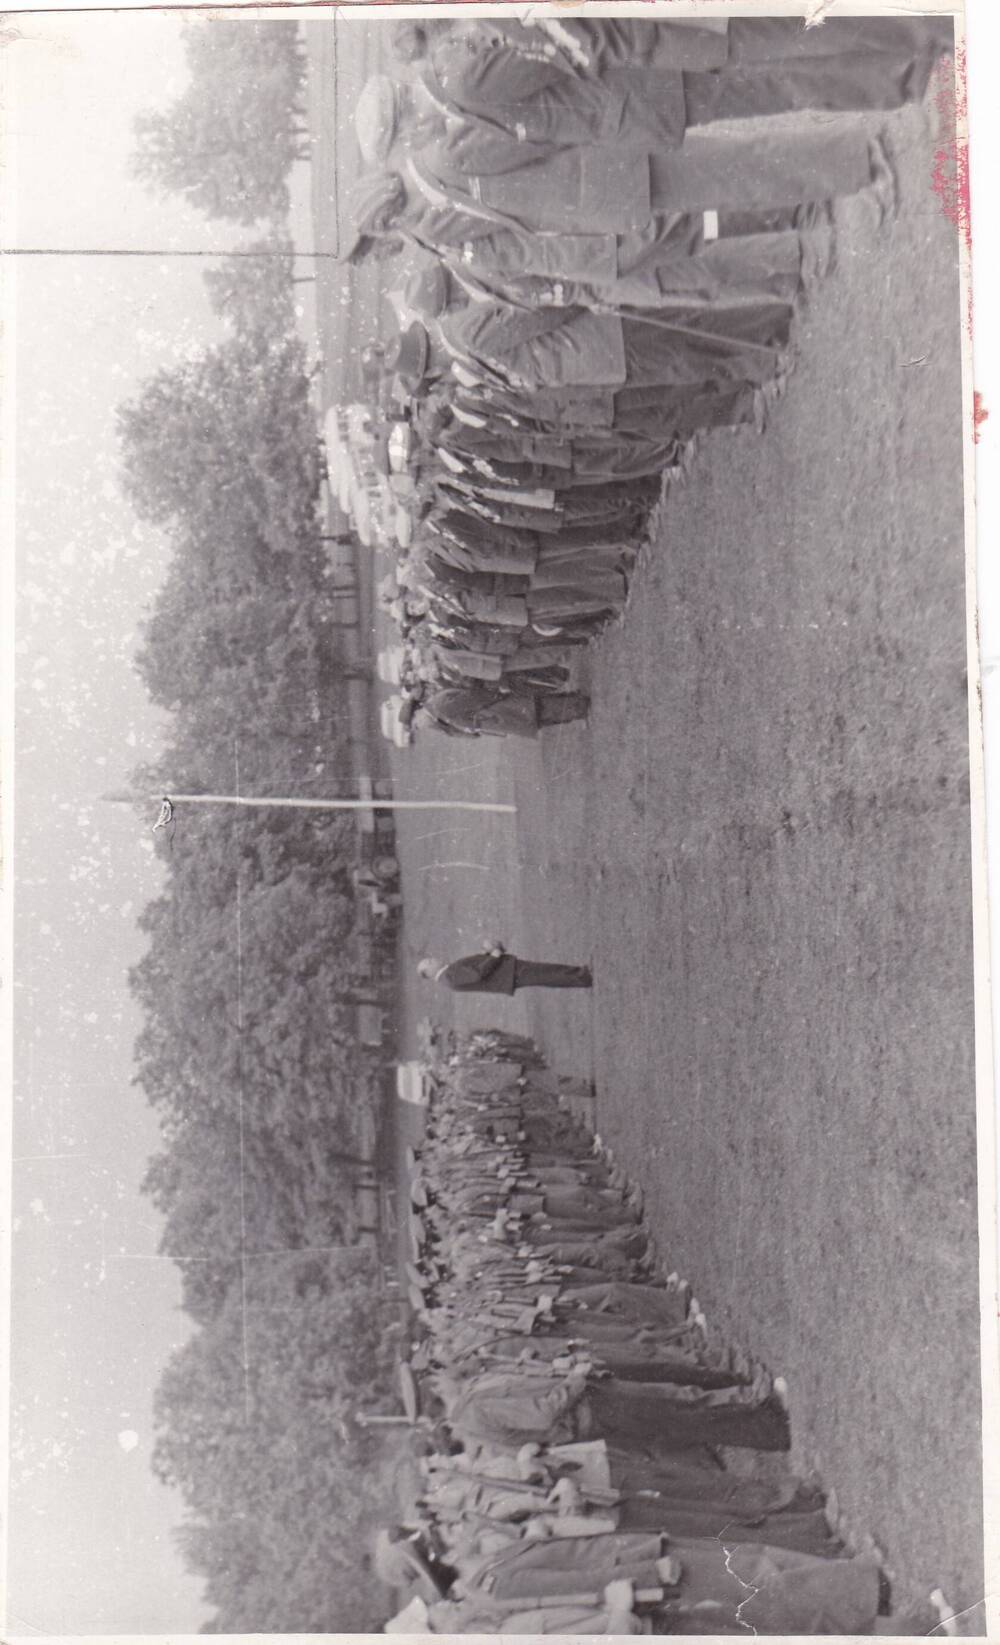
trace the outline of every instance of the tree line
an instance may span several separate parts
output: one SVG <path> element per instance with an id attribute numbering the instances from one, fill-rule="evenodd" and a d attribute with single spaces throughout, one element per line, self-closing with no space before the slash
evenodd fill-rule
<path id="1" fill-rule="evenodd" d="M 182 1492 L 188 1514 L 178 1536 L 190 1567 L 204 1578 L 212 1632 L 370 1631 L 385 1610 L 376 1585 L 363 1579 L 373 1526 L 383 1519 L 386 1444 L 351 1420 L 360 1400 L 370 1410 L 394 1409 L 392 1331 L 375 1301 L 375 1259 L 353 1241 L 352 1195 L 362 1119 L 381 1101 L 382 1067 L 356 1040 L 348 947 L 359 917 L 350 871 L 356 852 L 355 821 L 345 814 L 187 808 L 157 838 L 165 887 L 140 917 L 147 947 L 129 979 L 144 1020 L 136 1045 L 136 1084 L 159 1118 L 162 1140 L 142 1187 L 163 1218 L 162 1250 L 177 1263 L 193 1335 L 166 1368 L 156 1397 L 155 1471 Z M 339 718 L 344 670 L 318 511 L 322 463 L 306 350 L 295 329 L 292 245 L 275 223 L 266 236 L 205 274 L 210 301 L 223 323 L 219 341 L 150 378 L 118 413 L 122 483 L 137 515 L 161 531 L 170 551 L 163 582 L 144 626 L 135 665 L 165 724 L 163 756 L 134 775 L 144 790 L 330 793 L 346 764 L 347 726 Z M 185 188 L 201 206 L 246 220 L 280 209 L 301 78 L 294 25 L 209 22 L 187 29 L 192 85 L 174 109 L 140 123 L 141 165 L 158 184 Z M 249 153 L 280 133 L 269 171 L 246 169 L 220 194 L 221 129 Z M 184 150 L 186 170 L 167 167 Z"/>
<path id="2" fill-rule="evenodd" d="M 179 193 L 207 216 L 252 225 L 264 219 L 282 220 L 289 209 L 288 175 L 295 160 L 307 154 L 304 121 L 304 59 L 297 26 L 293 21 L 250 22 L 209 17 L 188 23 L 182 32 L 190 83 L 184 93 L 165 109 L 143 113 L 136 122 L 135 171 L 141 180 L 156 191 Z"/>

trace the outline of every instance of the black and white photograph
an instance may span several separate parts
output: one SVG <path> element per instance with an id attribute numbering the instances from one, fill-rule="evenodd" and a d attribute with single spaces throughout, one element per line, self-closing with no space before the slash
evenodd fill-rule
<path id="1" fill-rule="evenodd" d="M 998 1626 L 995 1171 L 982 694 L 994 668 L 977 619 L 976 446 L 990 409 L 974 387 L 966 25 L 961 3 L 669 3 L 12 10 L 0 30 L 5 576 L 4 861 L 11 1156 L 5 1637 L 344 1634 L 988 1636 Z"/>

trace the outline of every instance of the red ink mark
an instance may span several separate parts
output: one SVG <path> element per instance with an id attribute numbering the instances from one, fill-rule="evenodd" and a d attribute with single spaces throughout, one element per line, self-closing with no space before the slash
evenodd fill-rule
<path id="1" fill-rule="evenodd" d="M 968 141 L 965 134 L 967 109 L 967 68 L 964 47 L 956 51 L 953 71 L 948 59 L 942 60 L 935 75 L 934 98 L 940 121 L 941 142 L 934 156 L 932 184 L 945 216 L 960 232 L 968 249 L 971 245 L 971 226 Z"/>
<path id="2" fill-rule="evenodd" d="M 977 390 L 974 393 L 973 419 L 974 435 L 974 441 L 978 443 L 981 427 L 989 417 L 989 412 L 984 402 L 981 392 Z"/>
<path id="3" fill-rule="evenodd" d="M 957 47 L 953 65 L 947 57 L 938 64 L 933 83 L 933 96 L 937 112 L 940 137 L 932 168 L 932 185 L 944 216 L 958 231 L 968 259 L 971 259 L 971 212 L 967 104 L 967 62 L 964 47 Z M 971 339 L 973 318 L 973 301 L 970 277 L 967 281 L 966 329 Z"/>

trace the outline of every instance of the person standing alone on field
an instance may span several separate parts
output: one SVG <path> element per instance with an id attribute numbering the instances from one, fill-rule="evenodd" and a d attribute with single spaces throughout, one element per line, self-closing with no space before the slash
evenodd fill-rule
<path id="1" fill-rule="evenodd" d="M 507 952 L 500 943 L 494 943 L 478 953 L 445 964 L 432 957 L 421 958 L 417 968 L 420 975 L 428 980 L 439 982 L 457 992 L 487 992 L 513 995 L 518 989 L 528 987 L 584 988 L 592 987 L 592 975 L 589 967 L 523 960 Z"/>

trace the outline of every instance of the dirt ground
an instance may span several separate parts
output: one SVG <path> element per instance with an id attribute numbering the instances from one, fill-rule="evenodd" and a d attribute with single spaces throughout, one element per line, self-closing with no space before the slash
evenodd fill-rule
<path id="1" fill-rule="evenodd" d="M 983 1633 L 971 908 L 957 239 L 930 187 L 933 143 L 926 111 L 911 108 L 889 122 L 901 179 L 900 214 L 885 227 L 864 197 L 838 205 L 838 263 L 803 317 L 798 365 L 764 435 L 714 436 L 666 503 L 623 621 L 593 649 L 587 666 L 594 700 L 590 725 L 550 730 L 536 746 L 427 739 L 396 761 L 400 793 L 517 799 L 518 817 L 423 817 L 403 824 L 407 975 L 420 951 L 455 956 L 494 934 L 533 957 L 594 958 L 594 995 L 538 994 L 512 1002 L 443 999 L 418 980 L 406 989 L 404 1036 L 419 1016 L 530 1025 L 561 1070 L 593 1074 L 601 1132 L 646 1189 L 648 1213 L 666 1259 L 691 1279 L 711 1323 L 788 1377 L 797 1459 L 820 1464 L 850 1521 L 885 1546 L 899 1604 L 941 1585 L 970 1633 Z"/>

